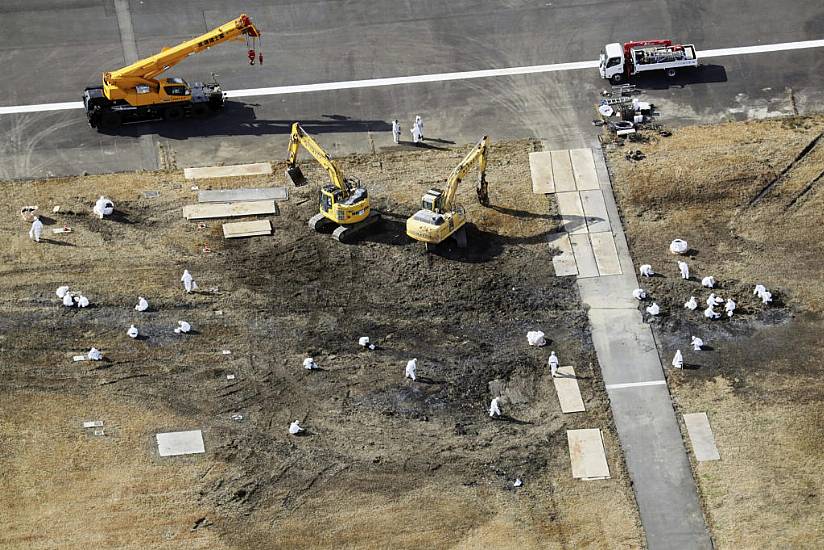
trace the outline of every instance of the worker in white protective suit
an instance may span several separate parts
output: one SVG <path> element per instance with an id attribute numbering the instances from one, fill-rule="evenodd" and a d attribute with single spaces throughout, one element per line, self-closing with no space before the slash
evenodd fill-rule
<path id="1" fill-rule="evenodd" d="M 489 416 L 494 418 L 495 417 L 499 417 L 502 415 L 500 407 L 500 397 L 495 397 L 491 402 L 489 408 Z"/>
<path id="2" fill-rule="evenodd" d="M 762 304 L 766 305 L 772 301 L 772 296 L 771 292 L 764 290 L 766 291 L 762 292 L 760 296 L 762 300 Z"/>
<path id="3" fill-rule="evenodd" d="M 425 140 L 424 135 L 424 126 L 421 115 L 416 115 L 414 124 L 418 129 L 421 141 Z"/>
<path id="4" fill-rule="evenodd" d="M 69 292 L 70 287 L 65 285 L 57 288 L 56 293 L 56 294 L 59 298 L 63 299 L 65 295 Z"/>
<path id="5" fill-rule="evenodd" d="M 113 212 L 114 206 L 111 200 L 110 200 L 104 196 L 100 196 L 98 200 L 97 200 L 93 209 L 93 211 L 101 220 L 105 216 L 110 216 Z"/>
<path id="6" fill-rule="evenodd" d="M 649 264 L 644 264 L 639 267 L 639 272 L 642 276 L 649 277 L 653 276 L 655 273 L 652 268 L 653 267 Z"/>
<path id="7" fill-rule="evenodd" d="M 361 336 L 358 341 L 359 345 L 370 350 L 374 350 L 375 349 L 375 345 L 374 344 L 370 342 L 370 338 L 367 336 Z"/>
<path id="8" fill-rule="evenodd" d="M 29 235 L 30 239 L 36 242 L 40 242 L 41 237 L 43 228 L 43 224 L 38 217 L 36 217 L 32 223 L 30 228 Z"/>
<path id="9" fill-rule="evenodd" d="M 190 293 L 198 288 L 198 287 L 192 276 L 188 270 L 184 270 L 181 280 L 183 283 L 186 292 Z"/>
<path id="10" fill-rule="evenodd" d="M 556 377 L 557 370 L 559 365 L 559 360 L 557 356 L 555 351 L 552 351 L 548 359 L 548 364 L 550 368 L 551 374 L 552 377 Z"/>
<path id="11" fill-rule="evenodd" d="M 292 435 L 297 435 L 303 432 L 304 432 L 304 428 L 300 427 L 299 420 L 295 420 L 290 424 L 289 429 L 289 433 Z"/>
<path id="12" fill-rule="evenodd" d="M 74 306 L 74 300 L 72 294 L 67 292 L 63 297 L 62 301 L 63 305 L 67 307 L 71 307 Z"/>
<path id="13" fill-rule="evenodd" d="M 685 302 L 684 307 L 689 310 L 694 311 L 698 306 L 696 298 L 692 295 L 689 300 Z"/>
<path id="14" fill-rule="evenodd" d="M 314 370 L 319 368 L 317 364 L 314 360 L 313 358 L 309 357 L 310 358 L 305 358 L 303 362 L 303 368 L 307 370 Z"/>
<path id="15" fill-rule="evenodd" d="M 180 320 L 182 321 L 178 321 L 178 327 L 174 329 L 174 332 L 178 334 L 184 334 L 190 332 L 192 328 L 190 324 L 188 322 L 184 321 Z"/>
<path id="16" fill-rule="evenodd" d="M 647 313 L 653 316 L 657 316 L 660 312 L 660 308 L 657 303 L 650 304 L 652 305 L 646 307 L 646 309 Z"/>
<path id="17" fill-rule="evenodd" d="M 148 301 L 143 297 L 139 297 L 138 302 L 134 309 L 140 312 L 144 312 L 148 310 L 149 306 Z"/>
<path id="18" fill-rule="evenodd" d="M 713 306 L 720 305 L 724 303 L 724 299 L 718 296 L 717 296 L 713 293 L 712 292 L 708 298 L 707 298 L 706 302 L 708 306 Z"/>
<path id="19" fill-rule="evenodd" d="M 417 125 L 413 125 L 413 126 L 410 131 L 411 131 L 413 142 L 415 144 L 421 143 L 420 142 L 422 138 L 420 130 Z"/>
<path id="20" fill-rule="evenodd" d="M 680 274 L 682 279 L 688 280 L 689 278 L 689 267 L 687 263 L 683 261 L 678 261 L 677 263 L 679 268 Z"/>
<path id="21" fill-rule="evenodd" d="M 80 295 L 73 298 L 76 302 L 78 307 L 83 308 L 88 307 L 90 303 L 87 297 L 83 296 L 84 295 Z"/>
<path id="22" fill-rule="evenodd" d="M 756 284 L 754 288 L 753 295 L 761 296 L 763 292 L 766 292 L 767 290 L 765 286 L 761 284 Z"/>
<path id="23" fill-rule="evenodd" d="M 94 347 L 92 347 L 87 354 L 88 359 L 97 361 L 102 359 L 102 353 Z"/>
<path id="24" fill-rule="evenodd" d="M 728 317 L 732 317 L 734 312 L 736 308 L 736 302 L 735 302 L 731 299 L 727 299 L 726 303 L 725 304 L 725 309 Z"/>
<path id="25" fill-rule="evenodd" d="M 400 139 L 401 133 L 401 129 L 399 121 L 395 119 L 392 124 L 392 128 L 393 140 L 395 144 L 398 144 Z"/>
<path id="26" fill-rule="evenodd" d="M 709 319 L 716 319 L 720 318 L 721 314 L 714 311 L 714 307 L 715 306 L 711 305 L 704 310 L 704 316 Z"/>
<path id="27" fill-rule="evenodd" d="M 644 290 L 640 288 L 635 288 L 637 289 L 633 290 L 632 294 L 634 298 L 640 301 L 645 299 L 647 295 L 645 290 Z"/>
<path id="28" fill-rule="evenodd" d="M 407 362 L 405 370 L 405 378 L 410 379 L 415 382 L 416 376 L 417 359 L 413 358 Z"/>
<path id="29" fill-rule="evenodd" d="M 136 338 L 139 334 L 139 332 L 137 328 L 132 324 L 128 330 L 127 331 L 127 335 L 131 338 Z"/>
<path id="30" fill-rule="evenodd" d="M 672 360 L 672 366 L 675 368 L 683 369 L 683 357 L 681 351 L 679 350 L 681 349 L 677 350 Z"/>
<path id="31" fill-rule="evenodd" d="M 701 283 L 703 287 L 710 288 L 714 288 L 716 282 L 713 276 L 707 276 L 703 278 L 702 279 Z"/>
<path id="32" fill-rule="evenodd" d="M 693 348 L 693 351 L 701 351 L 702 347 L 703 347 L 704 343 L 702 339 L 698 337 L 692 336 L 691 339 L 691 344 Z"/>

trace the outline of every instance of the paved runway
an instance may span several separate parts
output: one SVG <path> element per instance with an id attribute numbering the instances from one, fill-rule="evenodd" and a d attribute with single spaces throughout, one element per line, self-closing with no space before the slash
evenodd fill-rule
<path id="1" fill-rule="evenodd" d="M 130 0 L 7 0 L 0 10 L 0 56 L 4 69 L 0 106 L 77 101 L 84 86 L 98 82 L 102 71 L 123 66 L 125 55 L 116 7 L 119 2 L 128 11 L 139 56 L 149 55 L 247 11 L 263 31 L 264 66 L 248 66 L 243 43 L 224 44 L 180 63 L 172 72 L 193 81 L 217 73 L 226 90 L 537 65 L 595 59 L 603 43 L 645 37 L 665 37 L 696 43 L 701 50 L 824 38 L 824 6 L 813 0 L 777 3 L 769 0 L 689 4 L 642 0 L 622 2 L 491 0 L 416 1 L 384 0 L 265 2 Z M 115 135 L 99 134 L 87 127 L 82 110 L 0 115 L 0 177 L 30 177 L 156 168 L 161 147 L 179 167 L 282 158 L 290 122 L 300 120 L 336 154 L 391 146 L 388 123 L 396 117 L 410 125 L 415 113 L 424 115 L 428 136 L 464 144 L 487 132 L 495 139 L 538 137 L 558 146 L 575 147 L 591 144 L 596 131 L 590 124 L 598 91 L 605 86 L 594 69 L 565 72 L 232 99 L 225 113 L 211 119 L 173 124 L 151 123 L 125 128 Z M 640 83 L 660 108 L 665 122 L 675 124 L 811 111 L 824 107 L 824 57 L 818 49 L 712 59 L 698 74 L 671 82 L 657 78 Z"/>

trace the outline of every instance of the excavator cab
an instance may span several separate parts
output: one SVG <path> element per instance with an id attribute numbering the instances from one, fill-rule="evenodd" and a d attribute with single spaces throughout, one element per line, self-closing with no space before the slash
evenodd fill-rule
<path id="1" fill-rule="evenodd" d="M 422 204 L 421 209 L 428 210 L 435 212 L 442 212 L 443 206 L 442 207 L 443 199 L 443 192 L 439 189 L 434 188 L 429 190 L 422 196 Z"/>

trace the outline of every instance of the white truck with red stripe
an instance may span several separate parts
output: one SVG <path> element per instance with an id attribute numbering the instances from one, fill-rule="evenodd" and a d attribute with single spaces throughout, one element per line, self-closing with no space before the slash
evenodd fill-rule
<path id="1" fill-rule="evenodd" d="M 669 77 L 674 77 L 680 69 L 697 67 L 698 63 L 695 46 L 691 44 L 673 44 L 671 40 L 649 40 L 632 42 L 607 44 L 601 52 L 600 57 L 599 70 L 602 78 L 608 79 L 614 84 L 622 83 L 634 75 L 649 71 L 664 70 Z"/>

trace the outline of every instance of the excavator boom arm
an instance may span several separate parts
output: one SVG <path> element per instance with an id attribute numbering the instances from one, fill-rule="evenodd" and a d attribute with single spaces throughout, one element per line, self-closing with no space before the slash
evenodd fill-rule
<path id="1" fill-rule="evenodd" d="M 487 162 L 488 136 L 483 136 L 479 141 L 467 154 L 461 162 L 454 168 L 447 181 L 446 190 L 443 202 L 443 207 L 444 211 L 449 211 L 453 209 L 453 205 L 459 184 L 470 170 L 476 160 L 479 164 L 479 181 L 484 182 Z"/>
<path id="2" fill-rule="evenodd" d="M 115 85 L 124 84 L 126 88 L 129 83 L 133 84 L 150 80 L 172 67 L 194 53 L 198 53 L 223 42 L 245 36 L 256 38 L 261 34 L 247 15 L 243 14 L 236 19 L 209 31 L 197 37 L 170 48 L 166 48 L 159 53 L 112 72 L 105 73 L 104 79 L 108 84 Z"/>
<path id="3" fill-rule="evenodd" d="M 297 121 L 292 126 L 288 150 L 287 166 L 291 168 L 296 166 L 299 147 L 302 146 L 327 172 L 333 184 L 348 195 L 351 191 L 341 170 L 325 150 L 308 134 L 303 129 Z"/>

